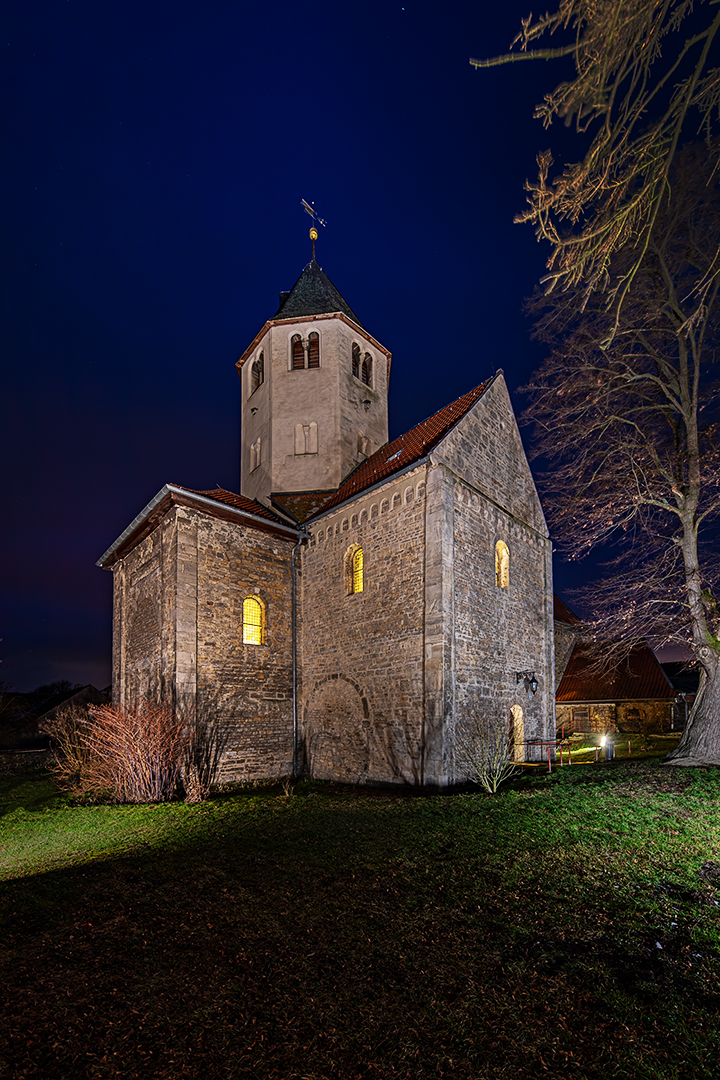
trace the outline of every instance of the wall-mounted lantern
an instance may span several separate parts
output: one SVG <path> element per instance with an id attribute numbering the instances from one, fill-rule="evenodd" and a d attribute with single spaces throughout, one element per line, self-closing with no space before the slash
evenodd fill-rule
<path id="1" fill-rule="evenodd" d="M 528 672 L 516 672 L 516 686 L 522 679 L 526 691 L 528 692 L 531 701 L 538 688 L 538 681 L 534 672 L 526 671 Z"/>

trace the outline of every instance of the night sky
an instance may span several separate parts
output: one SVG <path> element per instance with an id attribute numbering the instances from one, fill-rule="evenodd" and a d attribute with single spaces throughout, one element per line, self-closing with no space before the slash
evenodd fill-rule
<path id="1" fill-rule="evenodd" d="M 312 200 L 327 223 L 318 240 L 317 259 L 371 333 L 393 352 L 390 406 L 391 439 L 502 367 L 513 392 L 543 356 L 521 310 L 548 257 L 528 226 L 513 225 L 538 150 L 548 145 L 578 157 L 578 145 L 562 130 L 546 133 L 532 117 L 534 104 L 568 72 L 560 66 L 530 63 L 480 72 L 467 60 L 505 52 L 529 8 L 526 0 L 498 4 L 391 2 L 275 4 L 152 0 L 25 0 L 3 8 L 1 44 L 5 51 L 2 163 L 3 372 L 0 678 L 22 691 L 58 678 L 105 687 L 110 681 L 112 576 L 94 563 L 164 483 L 239 491 L 239 381 L 233 364 L 310 259 L 309 225 L 299 200 Z M 561 592 L 578 577 L 557 563 L 555 584 Z"/>

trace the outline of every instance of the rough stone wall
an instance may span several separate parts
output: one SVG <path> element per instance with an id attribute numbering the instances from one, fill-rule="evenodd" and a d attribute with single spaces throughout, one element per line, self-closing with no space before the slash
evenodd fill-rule
<path id="1" fill-rule="evenodd" d="M 479 715 L 510 727 L 512 707 L 522 708 L 522 723 L 517 729 L 515 753 L 519 760 L 539 758 L 541 750 L 530 743 L 554 738 L 553 718 L 554 690 L 552 655 L 552 616 L 551 551 L 549 539 L 484 499 L 469 485 L 456 480 L 454 487 L 454 616 L 455 722 L 461 730 Z M 509 586 L 504 589 L 495 583 L 495 544 L 503 540 L 510 552 Z M 523 681 L 517 682 L 517 672 L 534 672 L 539 688 L 531 700 Z"/>
<path id="2" fill-rule="evenodd" d="M 578 709 L 586 710 L 588 719 L 582 722 L 582 731 L 594 733 L 623 732 L 648 734 L 654 732 L 658 733 L 670 731 L 672 726 L 674 701 L 637 700 L 613 703 L 591 704 L 583 706 L 564 703 L 558 703 L 556 710 L 558 732 L 568 733 L 578 728 L 577 717 Z M 634 715 L 628 715 L 632 710 Z"/>
<path id="3" fill-rule="evenodd" d="M 306 766 L 312 776 L 356 782 L 393 782 L 422 783 L 424 691 L 423 644 L 424 615 L 425 470 L 422 466 L 343 506 L 311 525 L 312 539 L 302 556 L 303 571 L 300 655 L 303 678 L 301 733 Z M 353 545 L 361 545 L 364 555 L 364 587 L 361 593 L 349 594 L 346 559 Z"/>
<path id="4" fill-rule="evenodd" d="M 433 459 L 444 464 L 456 475 L 516 519 L 547 538 L 548 532 L 535 486 L 522 443 L 503 375 L 499 373 L 493 383 L 457 426 L 447 436 L 433 453 Z"/>
<path id="5" fill-rule="evenodd" d="M 220 778 L 229 780 L 279 775 L 292 770 L 292 702 L 291 543 L 246 526 L 224 521 L 188 508 L 173 507 L 156 530 L 123 559 L 115 569 L 116 615 L 114 700 L 126 704 L 143 697 L 195 705 L 199 713 L 222 721 L 228 731 Z M 242 603 L 250 594 L 261 598 L 266 610 L 266 640 L 263 646 L 242 645 Z"/>
<path id="6" fill-rule="evenodd" d="M 523 710 L 522 734 L 527 742 L 554 738 L 554 661 L 551 544 L 535 485 L 527 462 L 504 379 L 500 373 L 480 400 L 432 453 L 433 463 L 444 468 L 453 481 L 455 547 L 454 551 L 455 697 L 455 723 L 464 724 L 474 713 L 487 710 L 509 721 L 510 706 L 519 705 Z M 510 551 L 510 578 L 507 590 L 495 584 L 495 544 L 502 540 Z M 516 678 L 517 672 L 534 672 L 540 686 L 532 700 Z M 528 745 L 526 755 L 533 760 L 541 751 Z"/>

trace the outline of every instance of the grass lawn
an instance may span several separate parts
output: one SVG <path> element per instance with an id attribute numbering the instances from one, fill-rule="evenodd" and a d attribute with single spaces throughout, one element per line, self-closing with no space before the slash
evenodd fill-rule
<path id="1" fill-rule="evenodd" d="M 675 770 L 636 755 L 609 763 L 527 773 L 492 797 L 481 793 L 421 796 L 302 783 L 288 799 L 273 788 L 246 790 L 195 805 L 73 807 L 40 772 L 0 780 L 0 996 L 0 1078 L 281 1078 L 285 1080 L 563 1077 L 716 1078 L 720 1031 L 720 770 Z"/>

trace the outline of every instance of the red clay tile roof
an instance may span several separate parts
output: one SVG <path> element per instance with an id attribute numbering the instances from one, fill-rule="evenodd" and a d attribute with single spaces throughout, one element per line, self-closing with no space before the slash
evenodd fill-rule
<path id="1" fill-rule="evenodd" d="M 634 648 L 627 659 L 619 662 L 617 667 L 603 674 L 597 675 L 591 672 L 593 662 L 588 656 L 586 646 L 578 642 L 572 653 L 556 695 L 556 702 L 604 702 L 655 699 L 672 699 L 677 695 L 648 645 L 639 645 Z"/>
<path id="2" fill-rule="evenodd" d="M 172 486 L 216 501 L 253 515 L 261 517 L 273 522 L 288 525 L 288 521 L 255 500 L 251 500 L 222 488 L 207 490 L 190 489 L 174 483 Z"/>
<path id="3" fill-rule="evenodd" d="M 554 620 L 559 622 L 566 623 L 570 625 L 578 625 L 582 622 L 575 614 L 560 598 L 557 594 L 553 594 L 553 606 Z"/>
<path id="4" fill-rule="evenodd" d="M 343 482 L 337 492 L 328 499 L 318 513 L 324 512 L 411 465 L 429 453 L 480 398 L 493 380 L 493 376 L 376 452 L 354 469 Z"/>

